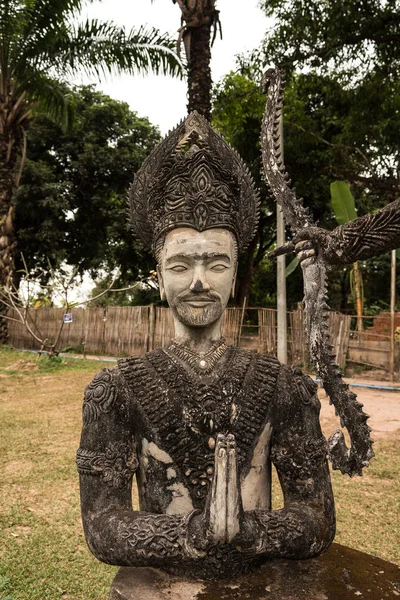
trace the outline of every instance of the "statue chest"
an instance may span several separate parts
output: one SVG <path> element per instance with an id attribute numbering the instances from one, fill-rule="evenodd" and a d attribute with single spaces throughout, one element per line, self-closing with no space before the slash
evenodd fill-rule
<path id="1" fill-rule="evenodd" d="M 269 449 L 271 434 L 271 413 L 275 391 L 277 371 L 276 361 L 260 365 L 260 359 L 249 353 L 232 348 L 221 372 L 207 378 L 196 378 L 169 358 L 163 351 L 156 351 L 141 360 L 135 376 L 135 397 L 142 425 L 135 433 L 138 444 L 140 470 L 138 475 L 139 493 L 144 510 L 154 509 L 154 497 L 161 499 L 160 512 L 184 512 L 193 508 L 202 508 L 213 480 L 216 439 L 219 433 L 235 435 L 239 475 L 242 487 L 245 510 L 260 507 L 267 502 L 266 493 L 258 493 L 257 488 L 266 490 L 269 479 Z"/>

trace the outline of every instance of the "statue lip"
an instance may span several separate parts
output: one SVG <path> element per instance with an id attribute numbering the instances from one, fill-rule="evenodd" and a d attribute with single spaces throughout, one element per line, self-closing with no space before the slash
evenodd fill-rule
<path id="1" fill-rule="evenodd" d="M 213 303 L 215 302 L 215 300 L 209 299 L 195 299 L 191 300 L 187 300 L 184 302 L 192 306 L 202 306 L 206 304 Z"/>
<path id="2" fill-rule="evenodd" d="M 197 297 L 189 297 L 184 299 L 183 302 L 192 306 L 196 307 L 200 306 L 204 306 L 205 304 L 214 303 L 215 299 L 205 296 L 201 296 Z"/>

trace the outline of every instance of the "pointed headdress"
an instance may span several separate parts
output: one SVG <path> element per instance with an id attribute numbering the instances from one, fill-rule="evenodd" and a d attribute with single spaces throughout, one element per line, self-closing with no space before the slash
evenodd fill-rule
<path id="1" fill-rule="evenodd" d="M 235 234 L 240 252 L 245 249 L 253 237 L 257 226 L 259 215 L 259 196 L 250 172 L 237 152 L 217 133 L 213 130 L 207 120 L 194 111 L 158 145 L 145 161 L 136 175 L 129 192 L 129 219 L 134 235 L 143 247 L 155 249 L 157 240 L 173 229 L 180 227 L 191 227 L 199 231 L 215 228 L 229 229 Z"/>

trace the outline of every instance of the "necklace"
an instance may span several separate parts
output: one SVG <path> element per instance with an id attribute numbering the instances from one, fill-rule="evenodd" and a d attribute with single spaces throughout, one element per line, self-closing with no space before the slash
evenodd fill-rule
<path id="1" fill-rule="evenodd" d="M 167 352 L 172 354 L 186 363 L 196 371 L 196 372 L 206 374 L 210 373 L 228 348 L 224 338 L 222 338 L 214 343 L 210 349 L 206 352 L 202 352 L 196 353 L 186 346 L 175 341 L 172 341 L 171 345 L 168 347 Z"/>

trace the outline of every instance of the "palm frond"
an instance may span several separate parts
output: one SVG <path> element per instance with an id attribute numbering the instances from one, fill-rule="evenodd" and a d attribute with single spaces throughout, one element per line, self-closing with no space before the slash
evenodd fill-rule
<path id="1" fill-rule="evenodd" d="M 75 106 L 73 96 L 65 84 L 49 77 L 46 73 L 36 70 L 26 73 L 26 79 L 20 83 L 22 89 L 26 89 L 29 102 L 35 112 L 44 113 L 58 123 L 65 129 L 71 124 L 75 113 Z"/>
<path id="2" fill-rule="evenodd" d="M 132 29 L 127 35 L 124 29 L 109 22 L 101 23 L 96 20 L 91 20 L 77 27 L 74 33 L 65 43 L 65 54 L 60 47 L 58 58 L 58 66 L 74 72 L 81 68 L 88 74 L 95 74 L 99 76 L 105 73 L 127 71 L 131 73 L 152 71 L 156 73 L 184 76 L 184 65 L 175 52 L 175 41 L 165 34 L 161 34 L 158 29 L 141 27 L 137 29 Z"/>

